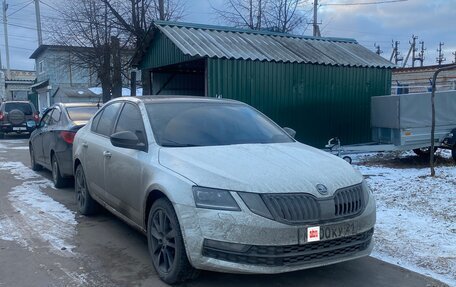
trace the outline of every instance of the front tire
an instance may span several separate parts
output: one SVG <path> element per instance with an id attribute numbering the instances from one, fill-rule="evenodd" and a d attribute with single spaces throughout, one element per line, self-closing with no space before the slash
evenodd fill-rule
<path id="1" fill-rule="evenodd" d="M 153 265 L 161 280 L 169 284 L 173 284 L 196 278 L 200 272 L 193 268 L 189 262 L 187 257 L 180 227 L 175 211 L 170 201 L 165 198 L 159 198 L 152 206 L 148 218 L 147 235 L 149 251 Z"/>
<path id="2" fill-rule="evenodd" d="M 61 176 L 60 168 L 58 162 L 57 157 L 54 155 L 52 155 L 51 160 L 51 164 L 52 170 L 51 168 L 53 182 L 55 187 L 57 188 L 61 188 L 66 186 L 68 182 L 67 179 Z"/>
<path id="3" fill-rule="evenodd" d="M 98 204 L 91 196 L 89 192 L 85 176 L 82 165 L 80 163 L 77 167 L 75 174 L 75 190 L 77 203 L 79 212 L 84 215 L 93 215 L 97 212 L 98 208 Z"/>

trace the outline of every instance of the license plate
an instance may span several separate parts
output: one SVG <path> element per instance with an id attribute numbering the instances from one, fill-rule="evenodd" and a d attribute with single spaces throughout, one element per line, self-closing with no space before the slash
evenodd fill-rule
<path id="1" fill-rule="evenodd" d="M 329 240 L 354 235 L 358 233 L 358 226 L 356 221 L 352 221 L 352 222 L 336 224 L 331 225 L 319 226 L 312 226 L 307 228 L 307 232 L 305 232 L 306 238 L 305 242 L 313 242 L 323 240 Z"/>
<path id="2" fill-rule="evenodd" d="M 15 131 L 20 130 L 21 131 L 25 131 L 26 129 L 26 127 L 13 127 L 14 132 Z"/>

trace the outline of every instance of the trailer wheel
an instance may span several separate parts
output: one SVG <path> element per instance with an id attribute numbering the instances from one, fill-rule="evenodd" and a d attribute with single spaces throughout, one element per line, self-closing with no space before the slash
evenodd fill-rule
<path id="1" fill-rule="evenodd" d="M 456 144 L 454 144 L 452 148 L 452 157 L 455 162 L 456 162 Z"/>
<path id="2" fill-rule="evenodd" d="M 352 163 L 352 158 L 348 156 L 344 156 L 341 158 L 350 164 Z"/>
<path id="3" fill-rule="evenodd" d="M 430 153 L 431 147 L 425 147 L 427 148 L 423 148 L 413 149 L 413 152 L 417 155 L 421 157 L 429 157 L 430 155 Z M 438 147 L 434 147 L 434 153 L 436 152 L 437 148 Z"/>

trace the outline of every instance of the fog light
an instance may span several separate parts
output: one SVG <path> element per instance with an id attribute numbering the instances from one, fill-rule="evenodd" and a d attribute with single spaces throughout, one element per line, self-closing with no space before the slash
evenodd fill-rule
<path id="1" fill-rule="evenodd" d="M 243 253 L 247 252 L 250 248 L 252 246 L 242 244 L 225 242 L 208 239 L 204 239 L 203 246 L 203 248 L 215 249 L 220 250 L 230 251 Z"/>

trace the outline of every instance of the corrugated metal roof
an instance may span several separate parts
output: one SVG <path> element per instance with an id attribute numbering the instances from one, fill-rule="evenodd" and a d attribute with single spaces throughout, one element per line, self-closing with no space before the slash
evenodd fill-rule
<path id="1" fill-rule="evenodd" d="M 156 21 L 155 26 L 173 42 L 185 55 L 215 58 L 221 58 L 266 61 L 334 65 L 364 67 L 370 67 L 393 68 L 395 65 L 359 44 L 353 39 L 297 36 L 288 34 L 240 29 L 224 27 L 162 21 Z"/>

